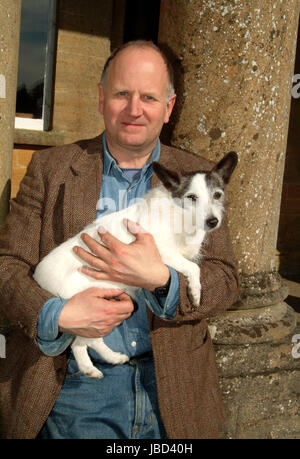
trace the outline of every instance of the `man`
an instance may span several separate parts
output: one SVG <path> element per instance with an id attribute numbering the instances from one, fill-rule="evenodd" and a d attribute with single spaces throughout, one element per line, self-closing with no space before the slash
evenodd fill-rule
<path id="1" fill-rule="evenodd" d="M 136 240 L 126 247 L 108 232 L 100 234 L 104 247 L 86 235 L 82 239 L 91 253 L 75 246 L 74 251 L 88 265 L 82 271 L 91 277 L 119 281 L 141 287 L 141 293 L 134 304 L 128 296 L 121 292 L 118 301 L 109 289 L 89 289 L 68 299 L 54 298 L 35 283 L 31 277 L 35 266 L 52 248 L 76 233 L 95 218 L 97 204 L 97 215 L 101 215 L 107 198 L 113 198 L 118 208 L 128 205 L 130 199 L 140 197 L 159 181 L 153 174 L 151 163 L 156 160 L 173 169 L 210 169 L 212 165 L 198 156 L 160 145 L 159 137 L 163 124 L 168 122 L 175 102 L 171 70 L 165 57 L 153 44 L 146 42 L 132 42 L 113 53 L 105 68 L 99 88 L 99 105 L 105 121 L 105 133 L 97 138 L 47 150 L 34 154 L 0 237 L 1 305 L 14 328 L 7 345 L 7 359 L 0 362 L 1 389 L 0 393 L 2 437 L 8 438 L 67 438 L 213 438 L 218 436 L 224 419 L 224 410 L 218 384 L 213 348 L 205 319 L 226 309 L 237 299 L 237 274 L 226 223 L 208 237 L 201 269 L 202 299 L 198 309 L 188 301 L 186 281 L 183 276 L 162 263 L 152 236 L 137 228 Z M 122 365 L 107 365 L 91 350 L 93 361 L 100 366 L 105 378 L 100 380 L 86 377 L 80 374 L 69 347 L 74 334 L 87 337 L 103 337 L 108 347 L 130 355 L 130 363 Z M 133 225 L 127 228 L 133 233 Z"/>

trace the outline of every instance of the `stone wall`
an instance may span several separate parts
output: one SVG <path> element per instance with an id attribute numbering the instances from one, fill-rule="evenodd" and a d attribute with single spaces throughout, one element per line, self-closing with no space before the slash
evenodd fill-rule
<path id="1" fill-rule="evenodd" d="M 100 80 L 101 73 L 105 62 L 110 53 L 110 42 L 113 12 L 113 0 L 100 1 L 94 0 L 88 2 L 82 1 L 61 0 L 59 4 L 58 19 L 58 32 L 54 100 L 53 129 L 64 133 L 64 142 L 68 143 L 83 138 L 95 137 L 103 128 L 102 118 L 98 111 L 98 90 L 97 85 Z"/>
<path id="2" fill-rule="evenodd" d="M 12 162 L 12 167 L 11 190 L 11 199 L 15 197 L 19 189 L 19 185 L 25 174 L 33 153 L 34 151 L 45 148 L 45 147 L 34 145 L 21 145 L 15 147 L 13 151 Z"/>

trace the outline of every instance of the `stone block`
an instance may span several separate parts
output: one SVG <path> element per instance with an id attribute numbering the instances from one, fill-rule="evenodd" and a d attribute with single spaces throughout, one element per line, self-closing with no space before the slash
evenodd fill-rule
<path id="1" fill-rule="evenodd" d="M 284 302 L 275 305 L 261 308 L 235 311 L 227 311 L 209 320 L 209 324 L 213 331 L 213 340 L 214 344 L 235 345 L 258 343 L 277 343 L 284 342 L 286 338 L 292 333 L 296 325 L 296 319 L 294 310 Z"/>
<path id="2" fill-rule="evenodd" d="M 292 352 L 293 346 L 292 337 L 289 337 L 286 343 L 275 345 L 265 343 L 257 345 L 254 344 L 241 346 L 215 346 L 216 356 L 216 360 L 220 377 L 226 377 L 226 378 L 247 376 L 248 375 L 262 373 L 269 373 L 275 371 L 288 370 L 296 369 L 300 370 L 300 360 L 293 357 Z"/>
<path id="3" fill-rule="evenodd" d="M 225 402 L 225 407 L 227 414 L 227 418 L 223 433 L 223 438 L 244 439 L 265 439 L 288 438 L 300 438 L 300 407 L 299 403 L 300 387 L 300 370 L 276 372 L 267 374 L 249 375 L 245 377 L 225 378 L 221 378 L 221 385 Z"/>

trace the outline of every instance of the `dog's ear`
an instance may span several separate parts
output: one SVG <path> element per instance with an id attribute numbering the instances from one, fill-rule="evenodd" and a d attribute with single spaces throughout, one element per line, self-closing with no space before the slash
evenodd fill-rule
<path id="1" fill-rule="evenodd" d="M 154 171 L 157 176 L 165 187 L 167 189 L 171 191 L 175 189 L 177 189 L 180 184 L 180 177 L 177 173 L 166 168 L 157 162 L 153 162 L 152 165 Z"/>
<path id="2" fill-rule="evenodd" d="M 237 164 L 238 160 L 238 156 L 236 152 L 231 151 L 222 158 L 214 167 L 212 171 L 218 173 L 218 174 L 223 180 L 226 185 L 229 181 L 231 176 Z"/>

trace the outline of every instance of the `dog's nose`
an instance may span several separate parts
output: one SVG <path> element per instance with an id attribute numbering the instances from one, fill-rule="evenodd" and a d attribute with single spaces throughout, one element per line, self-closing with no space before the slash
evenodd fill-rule
<path id="1" fill-rule="evenodd" d="M 206 220 L 206 223 L 209 228 L 213 228 L 217 226 L 218 222 L 218 219 L 214 217 L 215 218 L 210 218 Z"/>

